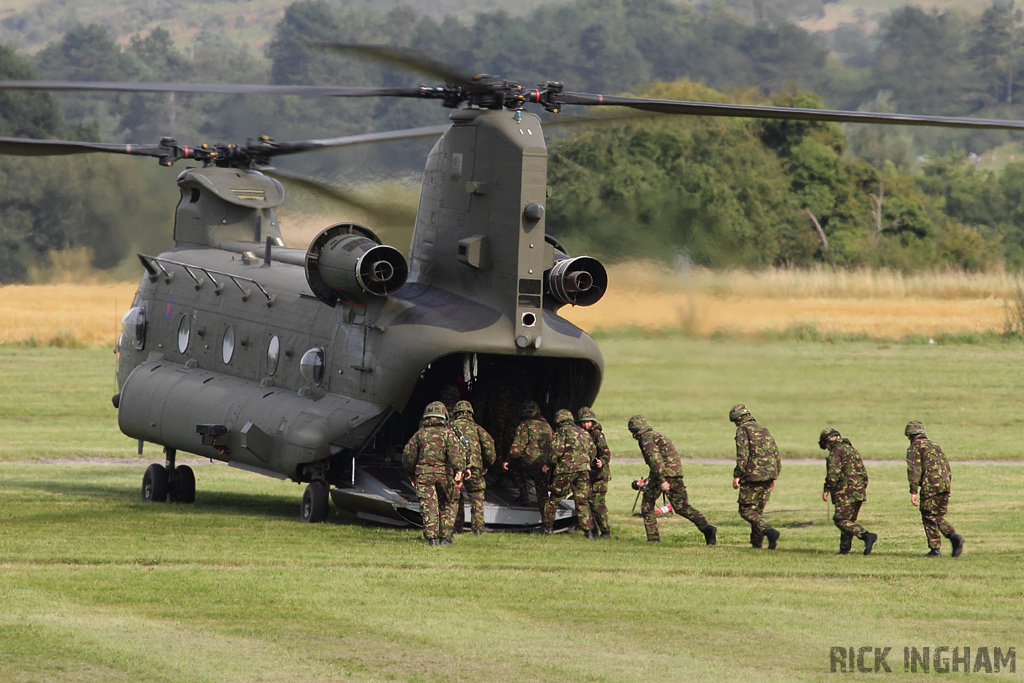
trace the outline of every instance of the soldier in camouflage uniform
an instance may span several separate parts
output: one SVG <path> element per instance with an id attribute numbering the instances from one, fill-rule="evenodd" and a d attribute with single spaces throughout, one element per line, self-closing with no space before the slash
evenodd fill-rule
<path id="1" fill-rule="evenodd" d="M 591 488 L 590 493 L 591 509 L 594 521 L 595 531 L 601 539 L 610 538 L 610 528 L 606 497 L 611 476 L 610 469 L 611 452 L 595 413 L 590 407 L 582 407 L 579 412 L 577 422 L 582 428 L 588 432 L 596 448 L 595 455 L 590 467 L 590 480 Z"/>
<path id="2" fill-rule="evenodd" d="M 460 526 L 464 516 L 464 498 L 468 497 L 471 507 L 471 521 L 473 533 L 478 536 L 484 532 L 484 502 L 486 485 L 484 477 L 495 460 L 495 446 L 494 441 L 488 432 L 474 421 L 474 409 L 469 401 L 461 400 L 456 403 L 452 427 L 462 446 L 467 458 L 467 466 L 461 494 L 456 512 L 457 521 L 455 525 Z"/>
<path id="3" fill-rule="evenodd" d="M 841 532 L 839 555 L 850 554 L 854 535 L 865 542 L 864 555 L 869 555 L 878 536 L 868 531 L 857 522 L 860 509 L 866 499 L 866 490 L 868 483 L 868 476 L 860 456 L 848 438 L 843 438 L 837 430 L 827 427 L 821 433 L 819 439 L 819 448 L 828 451 L 826 462 L 826 475 L 822 497 L 827 501 L 830 495 L 835 508 L 833 520 Z"/>
<path id="4" fill-rule="evenodd" d="M 700 512 L 689 504 L 679 455 L 670 439 L 652 429 L 643 415 L 635 415 L 629 419 L 627 426 L 633 437 L 637 440 L 645 461 L 650 469 L 648 480 L 643 492 L 641 511 L 648 541 L 659 542 L 660 538 L 657 522 L 654 512 L 659 498 L 664 494 L 671 504 L 675 513 L 687 518 L 703 533 L 707 545 L 716 545 L 716 527 L 712 526 Z"/>
<path id="5" fill-rule="evenodd" d="M 551 445 L 551 466 L 544 464 L 543 471 L 552 470 L 552 482 L 550 488 L 550 496 L 546 502 L 542 516 L 543 533 L 548 534 L 552 533 L 557 508 L 559 503 L 571 493 L 575 500 L 579 527 L 585 531 L 585 536 L 589 539 L 596 538 L 593 528 L 589 496 L 590 492 L 590 464 L 596 453 L 596 448 L 589 434 L 577 425 L 570 410 L 560 409 L 555 414 L 557 429 Z"/>
<path id="6" fill-rule="evenodd" d="M 765 536 L 769 541 L 769 549 L 775 550 L 780 533 L 769 525 L 763 513 L 781 469 L 777 445 L 767 428 L 757 423 L 743 404 L 738 404 L 730 410 L 729 419 L 736 424 L 736 465 L 734 469 L 733 488 L 739 490 L 738 504 L 740 516 L 751 525 L 750 544 L 755 548 L 761 548 Z"/>
<path id="7" fill-rule="evenodd" d="M 509 451 L 508 458 L 503 464 L 504 470 L 518 470 L 525 478 L 533 480 L 535 486 L 538 508 L 542 516 L 548 496 L 550 480 L 546 467 L 549 463 L 553 432 L 547 421 L 543 416 L 537 403 L 528 399 L 523 405 L 520 422 L 516 429 Z"/>
<path id="8" fill-rule="evenodd" d="M 466 459 L 462 448 L 454 432 L 448 424 L 448 413 L 442 401 L 435 401 L 426 406 L 420 428 L 405 446 L 403 453 L 403 463 L 415 486 L 423 520 L 423 532 L 430 545 L 451 545 L 454 522 Z"/>
<path id="9" fill-rule="evenodd" d="M 944 518 L 948 508 L 948 502 L 951 490 L 951 472 L 949 463 L 941 448 L 926 437 L 922 422 L 912 421 L 905 427 L 905 434 L 911 442 L 907 452 L 907 470 L 912 504 L 919 507 L 929 547 L 928 557 L 937 557 L 941 555 L 941 533 L 951 540 L 953 557 L 958 557 L 963 550 L 964 540 Z"/>

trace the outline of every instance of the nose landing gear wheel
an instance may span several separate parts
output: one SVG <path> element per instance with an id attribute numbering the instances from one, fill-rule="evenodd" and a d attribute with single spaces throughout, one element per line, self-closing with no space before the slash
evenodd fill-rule
<path id="1" fill-rule="evenodd" d="M 143 501 L 150 502 L 165 502 L 168 494 L 168 473 L 165 467 L 159 464 L 152 464 L 147 467 L 143 478 L 141 496 Z"/>

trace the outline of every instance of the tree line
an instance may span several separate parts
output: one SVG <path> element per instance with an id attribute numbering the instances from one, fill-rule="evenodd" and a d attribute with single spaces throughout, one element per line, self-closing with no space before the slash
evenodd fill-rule
<path id="1" fill-rule="evenodd" d="M 415 50 L 472 73 L 501 74 L 529 85 L 557 78 L 571 90 L 693 99 L 1004 118 L 1023 118 L 1024 20 L 1013 2 L 994 2 L 977 15 L 905 7 L 884 17 L 876 34 L 850 24 L 816 36 L 763 8 L 744 11 L 740 2 L 674 3 L 667 0 L 575 0 L 516 16 L 500 11 L 437 19 L 404 6 L 383 13 L 364 7 L 335 7 L 322 0 L 300 0 L 287 7 L 264 54 L 258 56 L 210 34 L 182 50 L 162 27 L 119 45 L 101 25 L 78 25 L 31 57 L 0 48 L 0 78 L 408 86 L 423 77 L 314 46 L 318 43 L 373 43 Z M 574 248 L 608 258 L 665 255 L 711 266 L 806 265 L 987 268 L 1024 266 L 1024 225 L 1020 207 L 1024 169 L 1013 163 L 989 171 L 968 163 L 968 157 L 1014 141 L 1010 135 L 897 128 L 674 117 L 632 125 L 590 126 L 551 143 L 549 228 Z M 108 95 L 0 93 L 0 135 L 144 142 L 169 134 L 188 141 L 240 141 L 266 132 L 281 140 L 325 137 L 436 124 L 444 119 L 433 102 L 143 94 Z M 108 267 L 129 256 L 137 244 L 167 240 L 175 191 L 169 176 L 120 159 L 7 159 L 0 161 L 0 282 L 19 281 L 54 248 L 91 247 L 96 267 Z M 419 171 L 429 142 L 390 146 L 386 155 L 369 148 L 290 162 L 307 172 L 347 182 Z M 814 9 L 820 2 L 791 0 L 790 5 Z"/>

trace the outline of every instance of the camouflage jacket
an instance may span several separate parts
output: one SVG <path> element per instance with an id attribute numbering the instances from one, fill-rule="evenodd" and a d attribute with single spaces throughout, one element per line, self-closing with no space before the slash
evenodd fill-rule
<path id="1" fill-rule="evenodd" d="M 441 418 L 427 418 L 422 421 L 420 429 L 415 433 L 406 445 L 403 452 L 403 464 L 408 474 L 417 477 L 423 474 L 438 474 L 447 473 L 454 476 L 454 472 L 466 469 L 466 456 L 453 430 Z"/>
<path id="2" fill-rule="evenodd" d="M 733 475 L 743 482 L 761 482 L 775 480 L 779 475 L 781 467 L 777 445 L 767 428 L 759 424 L 752 418 L 748 417 L 738 424 L 735 437 L 736 445 L 736 464 Z"/>
<path id="3" fill-rule="evenodd" d="M 595 422 L 593 427 L 587 431 L 591 438 L 595 447 L 595 454 L 591 464 L 591 480 L 596 482 L 599 481 L 607 481 L 611 479 L 610 466 L 610 460 L 612 455 L 600 424 Z M 602 462 L 602 465 L 599 469 L 593 461 L 600 458 Z"/>
<path id="4" fill-rule="evenodd" d="M 553 432 L 547 421 L 543 416 L 538 415 L 524 419 L 517 427 L 509 451 L 509 460 L 524 467 L 528 467 L 550 463 L 550 454 Z"/>
<path id="5" fill-rule="evenodd" d="M 824 483 L 824 491 L 831 493 L 832 502 L 836 504 L 847 501 L 866 501 L 866 490 L 868 483 L 868 476 L 859 453 L 852 445 L 849 439 L 835 440 L 830 446 L 826 461 L 826 477 Z"/>
<path id="6" fill-rule="evenodd" d="M 554 435 L 551 447 L 551 464 L 554 469 L 554 475 L 589 471 L 591 460 L 595 457 L 596 448 L 589 434 L 573 422 L 564 422 L 558 425 L 558 430 Z"/>
<path id="7" fill-rule="evenodd" d="M 638 434 L 638 443 L 646 463 L 650 469 L 650 481 L 659 483 L 669 478 L 683 478 L 683 473 L 680 457 L 672 441 L 668 438 L 652 429 L 648 429 Z"/>
<path id="8" fill-rule="evenodd" d="M 940 493 L 949 493 L 951 489 L 951 470 L 947 459 L 942 450 L 937 444 L 926 438 L 916 438 L 911 444 L 907 452 L 907 470 L 910 490 L 910 494 L 917 494 L 920 488 L 920 497 L 927 497 Z"/>
<path id="9" fill-rule="evenodd" d="M 479 476 L 485 469 L 489 469 L 494 463 L 496 457 L 495 442 L 488 432 L 469 415 L 467 414 L 453 420 L 451 425 L 462 446 L 467 458 L 467 469 L 471 470 L 474 476 Z"/>

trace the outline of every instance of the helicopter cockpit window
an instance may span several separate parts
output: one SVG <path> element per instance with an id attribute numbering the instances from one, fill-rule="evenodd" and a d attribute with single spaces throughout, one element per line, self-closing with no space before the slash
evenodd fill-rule
<path id="1" fill-rule="evenodd" d="M 188 347 L 190 336 L 190 320 L 187 314 L 182 316 L 178 327 L 177 344 L 179 353 L 184 353 Z"/>
<path id="2" fill-rule="evenodd" d="M 322 381 L 324 376 L 325 360 L 325 352 L 323 348 L 313 348 L 304 353 L 300 361 L 300 372 L 305 379 L 315 385 L 319 385 Z"/>
<path id="3" fill-rule="evenodd" d="M 146 325 L 146 313 L 144 308 L 140 306 L 131 308 L 122 318 L 122 337 L 129 343 L 132 348 L 139 350 L 143 349 L 145 341 Z"/>
<path id="4" fill-rule="evenodd" d="M 276 371 L 278 363 L 280 350 L 280 341 L 278 336 L 274 335 L 269 341 L 267 353 L 267 370 L 268 374 L 273 375 Z"/>
<path id="5" fill-rule="evenodd" d="M 232 358 L 235 345 L 235 333 L 232 326 L 228 326 L 225 330 L 222 343 L 222 354 L 223 362 L 226 364 L 230 363 Z"/>

